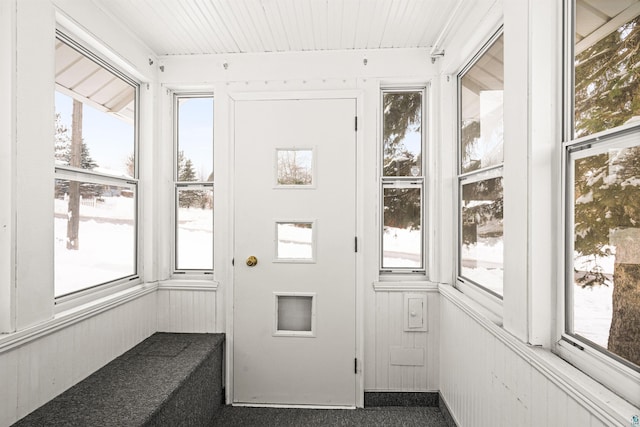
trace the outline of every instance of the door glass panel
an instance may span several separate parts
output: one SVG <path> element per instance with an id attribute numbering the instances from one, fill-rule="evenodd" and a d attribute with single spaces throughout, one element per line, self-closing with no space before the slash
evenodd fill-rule
<path id="1" fill-rule="evenodd" d="M 312 308 L 313 296 L 289 296 L 277 295 L 277 331 L 287 331 L 312 332 Z"/>
<path id="2" fill-rule="evenodd" d="M 282 186 L 309 186 L 313 184 L 313 150 L 309 149 L 276 149 L 276 177 L 277 185 Z"/>
<path id="3" fill-rule="evenodd" d="M 313 223 L 309 222 L 278 222 L 276 225 L 276 258 L 280 260 L 303 260 L 310 261 L 314 259 L 314 236 Z"/>

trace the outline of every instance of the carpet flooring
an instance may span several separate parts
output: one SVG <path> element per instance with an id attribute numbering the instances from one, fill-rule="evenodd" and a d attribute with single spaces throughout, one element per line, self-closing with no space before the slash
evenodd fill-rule
<path id="1" fill-rule="evenodd" d="M 222 426 L 226 427 L 239 426 L 247 427 L 252 426 L 258 427 L 293 426 L 299 427 L 316 426 L 383 426 L 387 427 L 404 426 L 448 427 L 440 410 L 436 407 L 376 407 L 352 410 L 330 409 L 297 409 L 241 407 L 223 406 L 213 421 L 211 427 Z"/>

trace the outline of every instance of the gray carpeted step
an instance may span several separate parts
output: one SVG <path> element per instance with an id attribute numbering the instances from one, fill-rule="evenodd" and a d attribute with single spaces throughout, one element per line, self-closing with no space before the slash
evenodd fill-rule
<path id="1" fill-rule="evenodd" d="M 156 333 L 93 374 L 17 422 L 14 426 L 155 426 L 206 425 L 212 421 L 222 402 L 222 361 L 224 334 L 182 334 Z"/>

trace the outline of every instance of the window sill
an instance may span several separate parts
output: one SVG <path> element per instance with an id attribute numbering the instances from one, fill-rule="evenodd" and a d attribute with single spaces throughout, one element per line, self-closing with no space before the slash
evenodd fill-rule
<path id="1" fill-rule="evenodd" d="M 503 301 L 499 298 L 475 285 L 458 280 L 456 282 L 455 288 L 474 302 L 478 306 L 478 310 L 484 313 L 487 318 L 491 319 L 493 323 L 499 326 L 502 326 L 503 312 Z"/>
<path id="2" fill-rule="evenodd" d="M 218 290 L 219 282 L 214 280 L 208 280 L 202 279 L 202 276 L 197 276 L 196 278 L 192 277 L 186 277 L 178 279 L 172 279 L 158 282 L 158 290 L 168 290 L 191 291 L 210 291 L 214 292 Z"/>
<path id="3" fill-rule="evenodd" d="M 640 395 L 640 373 L 632 369 L 614 361 L 609 357 L 583 344 L 584 348 L 580 349 L 571 345 L 571 343 L 561 339 L 556 345 L 554 349 L 558 356 L 565 360 L 572 365 L 594 378 L 594 380 L 603 384 L 611 390 L 617 390 L 619 395 L 631 402 L 638 399 Z"/>
<path id="4" fill-rule="evenodd" d="M 375 292 L 438 292 L 438 284 L 430 281 L 399 281 L 381 281 L 373 282 L 373 288 Z"/>

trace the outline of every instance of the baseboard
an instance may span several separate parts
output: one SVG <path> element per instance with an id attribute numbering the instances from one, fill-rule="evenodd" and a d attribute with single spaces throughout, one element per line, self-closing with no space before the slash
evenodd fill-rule
<path id="1" fill-rule="evenodd" d="M 453 417 L 443 397 L 438 393 L 439 397 L 438 402 L 438 406 L 440 410 L 440 411 L 449 427 L 458 427 L 458 426 Z"/>
<path id="2" fill-rule="evenodd" d="M 364 407 L 383 407 L 387 406 L 406 407 L 416 406 L 429 407 L 438 407 L 439 397 L 439 392 L 373 392 L 364 392 Z"/>

